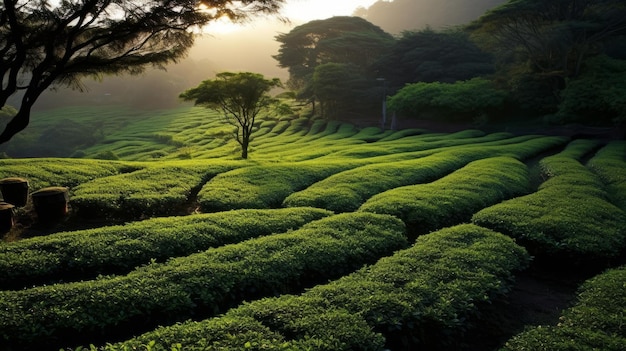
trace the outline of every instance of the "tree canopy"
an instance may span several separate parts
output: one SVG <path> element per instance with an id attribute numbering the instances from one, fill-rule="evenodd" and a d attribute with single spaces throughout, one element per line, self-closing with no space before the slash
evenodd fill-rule
<path id="1" fill-rule="evenodd" d="M 287 68 L 290 75 L 288 84 L 292 89 L 307 91 L 306 86 L 310 81 L 317 66 L 328 63 L 342 63 L 354 65 L 364 71 L 386 50 L 393 44 L 394 38 L 380 28 L 361 18 L 357 17 L 338 16 L 323 20 L 315 20 L 299 26 L 289 32 L 277 36 L 276 40 L 281 43 L 278 54 L 274 56 L 280 67 Z"/>
<path id="2" fill-rule="evenodd" d="M 276 78 L 269 80 L 264 78 L 262 74 L 247 72 L 236 73 L 228 72 L 217 73 L 215 80 L 205 80 L 198 86 L 181 93 L 179 97 L 186 101 L 194 101 L 195 104 L 216 110 L 224 114 L 225 122 L 235 127 L 233 135 L 242 148 L 242 159 L 248 159 L 248 148 L 255 125 L 255 121 L 260 112 L 265 111 L 277 101 L 268 95 L 271 89 L 282 86 L 280 80 Z"/>
<path id="3" fill-rule="evenodd" d="M 227 17 L 236 22 L 256 13 L 276 13 L 285 0 L 64 0 L 55 5 L 46 0 L 3 0 L 0 7 L 0 106 L 4 106 L 11 95 L 21 93 L 21 103 L 17 113 L 7 124 L 0 136 L 0 144 L 9 140 L 29 124 L 31 108 L 42 92 L 56 84 L 80 88 L 80 79 L 85 76 L 99 77 L 103 74 L 139 73 L 148 65 L 160 66 L 175 61 L 184 56 L 193 43 L 192 28 L 201 26 L 222 17 Z"/>

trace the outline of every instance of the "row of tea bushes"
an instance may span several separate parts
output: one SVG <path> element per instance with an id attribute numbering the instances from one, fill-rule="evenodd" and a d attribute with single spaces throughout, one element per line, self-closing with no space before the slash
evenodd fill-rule
<path id="1" fill-rule="evenodd" d="M 337 212 L 348 212 L 357 210 L 366 200 L 375 195 L 394 188 L 432 181 L 462 167 L 472 161 L 482 158 L 504 155 L 510 155 L 521 158 L 526 158 L 564 143 L 565 139 L 561 138 L 530 138 L 524 137 L 518 143 L 502 140 L 483 146 L 468 146 L 462 149 L 456 148 L 416 159 L 383 163 L 379 162 L 336 174 L 314 184 L 306 189 L 289 195 L 284 201 L 283 206 L 310 206 L 328 209 Z"/>
<path id="2" fill-rule="evenodd" d="M 626 141 L 613 141 L 600 150 L 587 164 L 592 170 L 598 174 L 601 179 L 606 185 L 610 196 L 614 203 L 624 211 L 626 211 Z"/>
<path id="3" fill-rule="evenodd" d="M 617 351 L 624 351 L 626 344 L 626 266 L 605 272 L 585 282 L 580 289 L 577 302 L 574 306 L 563 312 L 558 325 L 554 326 L 542 326 L 529 329 L 514 337 L 505 344 L 502 351 L 584 351 L 588 350 Z"/>
<path id="4" fill-rule="evenodd" d="M 335 173 L 355 167 L 355 163 L 343 162 L 327 163 L 303 162 L 301 163 L 277 164 L 241 168 L 220 174 L 204 185 L 198 195 L 198 201 L 203 212 L 209 212 L 243 208 L 278 208 L 287 196 Z"/>
<path id="5" fill-rule="evenodd" d="M 598 176 L 571 156 L 582 157 L 590 146 L 583 141 L 577 141 L 571 143 L 563 153 L 548 157 L 540 161 L 540 166 L 549 179 L 541 184 L 537 192 L 510 200 L 480 211 L 473 216 L 472 222 L 509 235 L 515 238 L 521 243 L 535 256 L 549 259 L 556 262 L 562 259 L 569 264 L 582 261 L 600 263 L 617 256 L 626 244 L 626 213 L 608 201 L 609 196 Z"/>
<path id="6" fill-rule="evenodd" d="M 53 186 L 58 186 L 73 187 L 93 180 L 98 178 L 112 176 L 139 170 L 144 167 L 140 163 L 120 162 L 94 160 L 72 159 L 34 158 L 36 159 L 0 159 L 0 178 L 20 177 L 28 180 L 31 189 L 38 189 Z"/>
<path id="7" fill-rule="evenodd" d="M 130 173 L 100 178 L 90 182 L 82 184 L 73 189 L 72 206 L 76 207 L 80 216 L 91 218 L 128 218 L 133 219 L 152 216 L 175 215 L 180 208 L 186 204 L 194 188 L 198 188 L 211 178 L 220 173 L 239 167 L 242 163 L 223 161 L 218 163 L 202 161 L 171 161 Z"/>
<path id="8" fill-rule="evenodd" d="M 104 346 L 100 349 L 112 351 L 141 349 L 142 345 L 150 345 L 151 350 L 170 350 L 172 345 L 183 350 L 343 350 L 422 349 L 453 348 L 455 336 L 468 326 L 468 321 L 479 310 L 479 305 L 508 292 L 516 272 L 527 267 L 529 257 L 525 250 L 506 236 L 478 226 L 466 224 L 445 229 L 420 237 L 412 247 L 398 252 L 354 273 L 327 284 L 317 286 L 298 296 L 288 295 L 254 301 L 230 310 L 223 316 L 198 322 L 188 322 L 158 329 L 122 343 Z"/>
<path id="9" fill-rule="evenodd" d="M 403 220 L 407 226 L 407 230 L 413 235 L 423 234 L 435 229 L 459 223 L 470 220 L 472 215 L 479 210 L 515 196 L 526 193 L 529 187 L 529 177 L 527 167 L 521 162 L 511 157 L 494 157 L 471 162 L 466 166 L 450 174 L 431 183 L 414 185 L 395 188 L 379 194 L 372 197 L 360 207 L 359 211 L 393 215 Z M 450 155 L 445 159 L 451 159 Z"/>
<path id="10" fill-rule="evenodd" d="M 54 234 L 44 237 L 31 238 L 0 246 L 0 286 L 4 290 L 17 289 L 62 281 L 66 282 L 82 279 L 92 279 L 101 274 L 116 274 L 127 273 L 138 266 L 147 264 L 153 261 L 162 262 L 172 257 L 184 256 L 210 248 L 238 242 L 255 237 L 284 232 L 291 229 L 296 229 L 309 222 L 331 215 L 329 211 L 310 208 L 295 208 L 271 210 L 243 210 L 178 217 L 159 218 L 136 222 L 121 226 L 113 226 L 94 229 Z"/>
<path id="11" fill-rule="evenodd" d="M 151 329 L 159 324 L 216 314 L 244 300 L 297 291 L 330 279 L 337 278 L 406 246 L 407 242 L 403 223 L 392 216 L 368 214 L 344 214 L 324 218 L 307 224 L 298 230 L 254 239 L 209 250 L 188 256 L 172 259 L 162 264 L 156 263 L 137 269 L 125 276 L 100 278 L 96 280 L 38 287 L 19 291 L 0 291 L 0 340 L 17 348 L 43 344 L 55 344 L 69 339 L 98 337 L 130 330 L 137 331 Z"/>

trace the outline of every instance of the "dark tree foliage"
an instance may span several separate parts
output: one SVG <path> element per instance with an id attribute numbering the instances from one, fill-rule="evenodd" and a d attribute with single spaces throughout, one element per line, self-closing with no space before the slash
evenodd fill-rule
<path id="1" fill-rule="evenodd" d="M 379 104 L 378 99 L 374 100 L 372 98 L 376 88 L 372 86 L 372 82 L 364 78 L 357 66 L 347 63 L 326 63 L 316 67 L 312 81 L 313 92 L 320 103 L 321 116 L 325 118 L 346 117 L 346 115 L 356 112 L 361 108 L 368 107 L 374 101 Z"/>
<path id="2" fill-rule="evenodd" d="M 511 77 L 517 82 L 529 80 L 519 75 L 534 75 L 533 81 L 541 80 L 551 87 L 553 96 L 558 100 L 559 93 L 566 85 L 568 79 L 579 75 L 584 61 L 603 52 L 607 44 L 615 37 L 626 34 L 626 3 L 622 0 L 512 0 L 488 12 L 468 27 L 473 32 L 473 36 L 480 45 L 497 56 L 500 66 L 501 77 Z"/>
<path id="3" fill-rule="evenodd" d="M 231 125 L 235 128 L 233 134 L 242 149 L 242 158 L 247 160 L 249 143 L 252 139 L 252 134 L 257 127 L 255 123 L 257 116 L 271 106 L 275 105 L 278 101 L 268 95 L 271 89 L 283 86 L 278 78 L 269 80 L 264 78 L 261 74 L 248 72 L 235 73 L 224 72 L 218 74 L 214 80 L 205 80 L 197 87 L 183 92 L 179 97 L 186 101 L 194 101 L 195 104 L 216 110 L 223 113 L 226 123 Z"/>
<path id="4" fill-rule="evenodd" d="M 288 33 L 277 35 L 276 40 L 281 43 L 279 53 L 273 57 L 278 61 L 280 67 L 287 68 L 290 76 L 287 86 L 299 92 L 299 97 L 303 99 L 311 99 L 313 94 L 310 84 L 314 73 L 317 66 L 329 63 L 338 63 L 354 65 L 364 72 L 393 44 L 394 38 L 380 28 L 361 18 L 357 17 L 338 16 L 323 20 L 316 20 L 297 27 Z"/>
<path id="5" fill-rule="evenodd" d="M 31 108 L 43 91 L 56 84 L 80 88 L 80 79 L 85 76 L 99 76 L 103 74 L 139 73 L 148 65 L 163 66 L 184 56 L 193 43 L 193 34 L 192 30 L 220 17 L 227 17 L 235 21 L 242 20 L 255 13 L 276 13 L 284 0 L 64 0 L 57 4 L 44 0 L 3 0 L 0 6 L 0 106 L 4 106 L 11 95 L 21 93 L 21 102 L 18 112 L 8 123 L 0 136 L 0 144 L 8 141 L 29 124 Z"/>
<path id="6" fill-rule="evenodd" d="M 427 28 L 416 32 L 404 32 L 391 49 L 376 62 L 372 69 L 377 72 L 378 76 L 383 77 L 389 81 L 391 87 L 401 87 L 408 83 L 423 82 L 446 82 L 451 83 L 493 73 L 494 71 L 493 57 L 480 49 L 470 39 L 467 33 L 459 29 L 453 29 L 442 31 L 437 31 Z"/>

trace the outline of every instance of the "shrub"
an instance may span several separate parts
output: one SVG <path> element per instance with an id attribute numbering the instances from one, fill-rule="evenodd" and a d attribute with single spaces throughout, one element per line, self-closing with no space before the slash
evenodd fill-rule
<path id="1" fill-rule="evenodd" d="M 585 282 L 580 289 L 577 302 L 574 306 L 563 312 L 558 325 L 554 326 L 542 326 L 529 329 L 509 340 L 501 351 L 520 351 L 525 350 L 548 351 L 585 351 L 590 350 L 619 351 L 623 350 L 626 343 L 626 315 L 622 312 L 626 311 L 626 291 L 623 286 L 626 279 L 626 266 L 607 271 Z"/>
<path id="2" fill-rule="evenodd" d="M 0 178 L 5 178 L 19 176 L 28 180 L 30 188 L 35 190 L 52 186 L 64 186 L 72 188 L 80 184 L 88 182 L 98 178 L 116 175 L 123 173 L 141 169 L 143 166 L 135 163 L 80 159 L 60 159 L 49 158 L 45 159 L 4 159 L 0 160 Z"/>
<path id="3" fill-rule="evenodd" d="M 72 205 L 76 207 L 80 216 L 86 217 L 131 219 L 160 215 L 176 215 L 180 209 L 188 200 L 193 189 L 199 187 L 212 177 L 220 173 L 237 167 L 237 163 L 229 162 L 214 163 L 200 162 L 182 162 L 174 162 L 160 163 L 135 172 L 108 177 L 103 177 L 76 187 L 72 199 Z"/>
<path id="4" fill-rule="evenodd" d="M 440 149 L 425 157 L 407 157 L 409 160 L 398 160 L 395 156 L 389 159 L 381 159 L 375 163 L 339 173 L 318 182 L 303 190 L 289 195 L 284 201 L 283 206 L 290 207 L 310 206 L 323 208 L 337 212 L 347 212 L 356 210 L 368 199 L 375 195 L 394 188 L 432 181 L 462 167 L 472 161 L 482 158 L 503 155 L 508 155 L 522 159 L 532 156 L 540 152 L 564 143 L 566 139 L 562 138 L 514 138 L 502 140 L 497 136 L 482 145 L 478 143 L 466 146 L 462 150 L 458 148 Z"/>
<path id="5" fill-rule="evenodd" d="M 464 225 L 445 229 L 420 237 L 413 247 L 398 252 L 354 273 L 324 285 L 319 285 L 298 296 L 287 295 L 250 302 L 229 311 L 221 317 L 198 322 L 188 322 L 158 329 L 125 342 L 103 348 L 107 350 L 122 350 L 153 342 L 156 350 L 165 350 L 178 343 L 184 350 L 220 350 L 223 345 L 241 344 L 250 339 L 249 333 L 259 331 L 265 345 L 256 345 L 251 349 L 300 350 L 304 349 L 323 350 L 379 350 L 385 348 L 431 349 L 446 346 L 450 349 L 454 334 L 467 327 L 467 321 L 480 305 L 507 291 L 512 282 L 514 272 L 525 267 L 530 259 L 525 250 L 503 235 L 472 225 Z M 247 325 L 239 327 L 236 320 Z M 259 340 L 254 333 L 252 340 Z"/>
<path id="6" fill-rule="evenodd" d="M 243 300 L 295 291 L 331 278 L 336 278 L 405 246 L 406 242 L 403 223 L 393 217 L 370 214 L 346 214 L 333 216 L 311 222 L 295 231 L 250 240 L 209 250 L 189 256 L 172 259 L 163 264 L 151 264 L 119 277 L 103 277 L 96 280 L 39 287 L 17 291 L 0 291 L 0 336 L 7 344 L 18 347 L 57 343 L 72 334 L 73 339 L 90 338 L 113 331 L 121 333 L 132 325 L 133 332 L 153 328 L 159 323 L 184 320 L 193 316 L 204 316 L 221 312 Z"/>
<path id="7" fill-rule="evenodd" d="M 354 167 L 350 163 L 299 163 L 295 164 L 275 164 L 242 168 L 220 174 L 204 185 L 198 195 L 198 200 L 203 211 L 207 212 L 243 208 L 274 208 L 279 207 L 285 198 L 290 194 L 306 187 L 337 172 Z"/>
<path id="8" fill-rule="evenodd" d="M 613 203 L 624 211 L 626 211 L 626 171 L 626 141 L 612 141 L 598 152 L 587 164 L 600 178 L 607 188 L 607 191 Z"/>
<path id="9" fill-rule="evenodd" d="M 533 255 L 556 262 L 560 260 L 570 263 L 600 261 L 617 256 L 626 244 L 626 213 L 607 201 L 608 197 L 602 183 L 595 174 L 568 155 L 580 156 L 582 152 L 567 150 L 571 148 L 579 149 L 580 143 L 572 143 L 564 153 L 542 159 L 539 165 L 549 179 L 543 183 L 535 193 L 509 200 L 476 213 L 471 220 L 475 223 L 505 233 L 519 240 Z"/>
<path id="10" fill-rule="evenodd" d="M 529 178 L 526 166 L 521 162 L 509 157 L 498 157 L 473 161 L 466 166 L 450 174 L 431 183 L 407 186 L 395 188 L 374 196 L 362 205 L 358 210 L 369 212 L 394 215 L 404 221 L 410 233 L 421 234 L 435 229 L 469 220 L 475 212 L 485 207 L 499 202 L 505 199 L 528 192 Z"/>
<path id="11" fill-rule="evenodd" d="M 170 258 L 192 254 L 209 248 L 238 242 L 247 239 L 297 228 L 308 222 L 330 215 L 328 211 L 309 208 L 296 208 L 275 210 L 244 210 L 186 216 L 153 219 L 124 225 L 54 234 L 48 236 L 26 239 L 0 247 L 0 285 L 5 289 L 16 289 L 36 285 L 96 278 L 99 274 L 116 274 L 127 273 L 135 267 L 153 262 L 163 262 Z"/>

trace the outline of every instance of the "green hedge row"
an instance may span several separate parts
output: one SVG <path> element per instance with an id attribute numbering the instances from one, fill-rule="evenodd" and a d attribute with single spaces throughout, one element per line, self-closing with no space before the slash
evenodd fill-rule
<path id="1" fill-rule="evenodd" d="M 331 278 L 336 278 L 405 246 L 407 242 L 402 222 L 391 216 L 368 214 L 346 214 L 328 217 L 310 223 L 295 231 L 263 237 L 208 250 L 204 252 L 170 260 L 163 264 L 154 263 L 119 277 L 103 277 L 96 280 L 39 287 L 25 290 L 0 292 L 0 340 L 17 348 L 45 343 L 54 345 L 65 340 L 100 337 L 111 332 L 117 333 L 152 329 L 159 324 L 182 320 L 195 316 L 213 315 L 247 299 L 296 291 Z"/>
<path id="2" fill-rule="evenodd" d="M 352 163 L 345 162 L 325 163 L 308 163 L 275 164 L 242 168 L 220 174 L 204 185 L 198 195 L 198 201 L 203 212 L 209 212 L 243 208 L 275 208 L 280 207 L 283 201 L 287 196 L 335 173 L 355 167 Z"/>
<path id="3" fill-rule="evenodd" d="M 413 235 L 426 233 L 435 229 L 459 223 L 470 220 L 472 215 L 479 210 L 500 202 L 506 199 L 526 193 L 529 189 L 529 177 L 527 167 L 518 160 L 508 157 L 496 157 L 471 162 L 466 166 L 450 174 L 431 183 L 400 187 L 375 195 L 360 207 L 359 211 L 393 215 L 403 220 L 407 226 L 408 231 Z"/>
<path id="4" fill-rule="evenodd" d="M 112 351 L 141 349 L 141 345 L 151 345 L 151 350 L 170 350 L 172 345 L 181 350 L 349 350 L 378 351 L 384 349 L 453 349 L 454 337 L 468 326 L 468 320 L 479 310 L 479 305 L 507 292 L 512 283 L 514 272 L 526 267 L 529 257 L 523 248 L 504 235 L 473 225 L 462 225 L 445 229 L 420 237 L 412 247 L 398 252 L 354 273 L 324 285 L 319 285 L 298 296 L 286 295 L 254 301 L 231 310 L 221 317 L 198 322 L 188 322 L 158 329 L 122 343 L 104 346 L 100 349 Z"/>
<path id="5" fill-rule="evenodd" d="M 153 261 L 162 262 L 172 257 L 184 256 L 210 248 L 242 241 L 250 238 L 283 232 L 300 227 L 309 222 L 332 214 L 328 211 L 310 208 L 296 208 L 272 210 L 243 210 L 178 217 L 159 218 L 117 226 L 53 234 L 48 236 L 31 238 L 0 246 L 0 286 L 3 290 L 16 289 L 62 281 L 66 282 L 82 279 L 92 279 L 101 274 L 117 274 L 126 273 L 138 266 L 147 264 Z"/>
<path id="6" fill-rule="evenodd" d="M 502 349 L 502 351 L 523 351 L 527 350 L 540 351 L 592 351 L 596 350 L 609 351 L 624 351 L 626 343 L 626 266 L 607 271 L 585 282 L 580 289 L 576 304 L 563 312 L 558 325 L 554 326 L 542 326 L 529 329 L 509 340 Z"/>
<path id="7" fill-rule="evenodd" d="M 282 206 L 291 207 L 309 206 L 323 208 L 337 212 L 349 212 L 354 211 L 372 196 L 388 190 L 404 186 L 432 181 L 462 167 L 472 161 L 483 158 L 504 155 L 510 155 L 521 158 L 526 158 L 563 143 L 566 139 L 560 138 L 529 138 L 525 137 L 513 143 L 509 140 L 497 140 L 487 145 L 469 146 L 439 152 L 428 156 L 410 160 L 371 164 L 336 174 L 316 183 L 301 191 L 291 194 L 285 200 Z"/>
<path id="8" fill-rule="evenodd" d="M 143 168 L 144 164 L 136 163 L 94 160 L 72 159 L 56 159 L 52 158 L 36 159 L 0 159 L 0 178 L 20 177 L 28 180 L 31 191 L 52 186 L 60 186 L 73 187 L 93 180 L 98 178 L 136 171 Z"/>
<path id="9" fill-rule="evenodd" d="M 135 172 L 100 178 L 90 182 L 82 184 L 73 189 L 73 195 L 71 199 L 72 207 L 77 209 L 79 215 L 85 217 L 134 219 L 151 216 L 175 215 L 187 203 L 193 189 L 201 186 L 213 176 L 238 167 L 240 163 L 230 162 L 209 163 L 205 161 L 171 161 L 160 163 Z"/>
<path id="10" fill-rule="evenodd" d="M 541 184 L 537 192 L 510 200 L 480 211 L 473 216 L 472 222 L 509 235 L 519 240 L 533 255 L 556 261 L 567 257 L 567 263 L 574 263 L 573 259 L 580 261 L 602 260 L 617 256 L 626 245 L 626 213 L 608 201 L 609 196 L 598 176 L 570 156 L 579 157 L 586 153 L 582 151 L 586 148 L 586 141 L 576 141 L 571 143 L 563 153 L 545 158 L 540 161 L 540 166 L 549 179 Z"/>
<path id="11" fill-rule="evenodd" d="M 613 141 L 600 150 L 587 164 L 601 179 L 606 185 L 612 202 L 626 212 L 626 141 Z"/>

